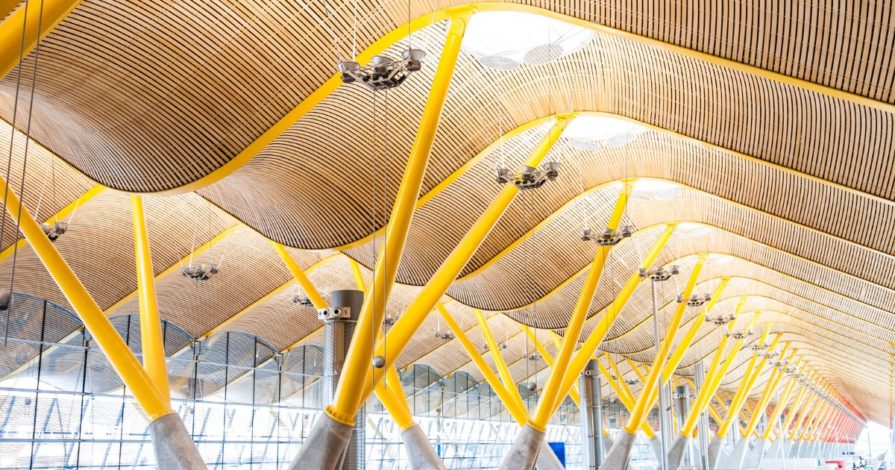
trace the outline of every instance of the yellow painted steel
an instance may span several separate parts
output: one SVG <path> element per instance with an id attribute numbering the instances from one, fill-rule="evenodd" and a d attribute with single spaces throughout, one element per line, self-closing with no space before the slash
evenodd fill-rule
<path id="1" fill-rule="evenodd" d="M 539 399 L 537 410 L 534 417 L 530 422 L 531 426 L 541 431 L 546 431 L 546 427 L 554 411 L 561 404 L 571 387 L 563 391 L 563 381 L 567 377 L 575 381 L 582 371 L 569 373 L 568 368 L 589 310 L 607 258 L 612 246 L 599 246 L 596 251 L 589 273 L 582 286 L 581 291 L 570 319 L 569 323 L 564 332 L 564 337 Z M 627 205 L 631 189 L 631 184 L 625 181 L 607 225 L 608 230 L 616 230 Z"/>
<path id="2" fill-rule="evenodd" d="M 559 396 L 564 396 L 573 386 L 578 376 L 582 373 L 621 311 L 641 281 L 638 270 L 630 276 L 616 298 L 606 310 L 604 315 L 589 335 L 576 354 L 563 381 Z M 642 260 L 639 268 L 648 269 L 658 256 L 673 233 L 678 224 L 669 224 Z M 554 409 L 559 406 L 555 402 Z"/>
<path id="3" fill-rule="evenodd" d="M 611 359 L 611 355 L 606 354 L 606 358 L 616 378 L 613 380 L 611 376 L 602 364 L 598 360 L 598 366 L 605 379 L 616 392 L 620 400 L 630 414 L 635 405 L 635 400 L 634 396 L 619 370 L 617 363 Z M 648 439 L 652 439 L 656 434 L 648 422 L 644 422 L 640 429 Z"/>
<path id="4" fill-rule="evenodd" d="M 811 418 L 813 414 L 817 412 L 820 398 L 818 395 L 812 393 L 808 402 L 807 401 L 803 412 L 802 412 L 792 428 L 788 430 L 789 439 L 792 441 L 798 441 L 805 423 Z"/>
<path id="5" fill-rule="evenodd" d="M 515 421 L 521 426 L 528 422 L 529 418 L 528 411 L 523 407 L 519 407 L 513 399 L 510 391 L 504 387 L 497 375 L 493 372 L 484 359 L 459 325 L 441 303 L 436 306 L 446 323 L 469 356 L 482 373 L 486 381 L 490 385 Z"/>
<path id="6" fill-rule="evenodd" d="M 44 0 L 37 2 L 25 2 L 9 14 L 0 24 L 0 58 L 0 78 L 4 77 L 19 64 L 20 54 L 27 56 L 36 46 L 39 38 L 44 38 L 75 8 L 80 4 L 81 0 Z"/>
<path id="7" fill-rule="evenodd" d="M 762 436 L 765 439 L 769 439 L 771 434 L 779 420 L 798 382 L 797 378 L 791 378 L 781 394 L 768 421 L 769 424 L 766 428 Z M 798 369 L 797 375 L 795 377 L 799 376 L 806 366 L 804 362 Z"/>
<path id="8" fill-rule="evenodd" d="M 363 292 L 366 292 L 366 285 L 361 271 L 358 263 L 353 259 L 349 258 L 349 262 L 351 267 L 355 282 L 356 289 Z"/>
<path id="9" fill-rule="evenodd" d="M 107 189 L 104 185 L 95 185 L 87 191 L 79 196 L 76 200 L 67 205 L 54 215 L 44 222 L 51 225 L 58 221 L 63 220 L 73 214 L 75 210 L 102 193 Z M 0 263 L 12 255 L 15 250 L 21 250 L 27 243 L 25 239 L 19 239 L 15 244 L 8 247 L 0 253 Z M 0 12 L 0 17 L 3 17 L 2 12 Z"/>
<path id="10" fill-rule="evenodd" d="M 379 400 L 387 410 L 402 431 L 413 427 L 415 424 L 410 407 L 404 394 L 400 379 L 395 368 L 392 367 L 387 370 L 387 379 L 377 384 L 375 391 L 376 395 Z"/>
<path id="11" fill-rule="evenodd" d="M 707 410 L 711 418 L 715 421 L 716 425 L 720 425 L 724 421 L 714 404 L 710 403 Z"/>
<path id="12" fill-rule="evenodd" d="M 381 328 L 387 304 L 395 279 L 431 150 L 467 23 L 467 18 L 458 16 L 452 18 L 440 59 L 418 129 L 385 233 L 382 251 L 375 264 L 371 293 L 366 298 L 358 318 L 357 332 L 351 341 L 333 403 L 326 408 L 327 414 L 335 420 L 344 424 L 353 424 L 354 416 L 367 395 L 363 395 L 366 387 L 372 388 L 365 379 L 372 368 L 371 357 L 375 345 L 374 340 Z M 387 363 L 386 369 L 392 365 Z"/>
<path id="13" fill-rule="evenodd" d="M 4 18 L 12 12 L 18 5 L 20 0 L 0 0 L 0 18 Z"/>
<path id="14" fill-rule="evenodd" d="M 319 309 L 326 308 L 326 303 L 315 287 L 313 285 L 303 269 L 295 262 L 284 246 L 271 240 L 270 243 L 287 268 L 302 288 L 315 308 Z"/>
<path id="15" fill-rule="evenodd" d="M 153 383 L 151 378 L 86 289 L 62 257 L 54 244 L 47 238 L 39 224 L 22 204 L 4 179 L 0 176 L 0 185 L 6 187 L 5 198 L 7 212 L 12 220 L 17 220 L 21 214 L 20 230 L 45 268 L 106 356 L 108 360 L 149 418 L 154 420 L 173 411 Z"/>
<path id="16" fill-rule="evenodd" d="M 151 253 L 142 197 L 134 194 L 131 198 L 134 238 L 136 274 L 139 305 L 140 330 L 143 361 L 143 366 L 155 385 L 161 399 L 170 406 L 170 390 L 163 337 L 158 307 Z"/>
<path id="17" fill-rule="evenodd" d="M 746 437 L 752 436 L 756 429 L 761 417 L 765 414 L 765 410 L 777 389 L 779 382 L 785 374 L 779 368 L 775 368 L 772 372 L 770 377 L 751 417 L 743 436 Z M 780 357 L 786 360 L 791 360 L 792 354 L 787 357 L 786 352 L 790 343 L 785 343 Z"/>
<path id="18" fill-rule="evenodd" d="M 698 260 L 682 293 L 684 301 L 679 303 L 673 314 L 665 335 L 655 356 L 648 376 L 642 387 L 641 393 L 624 429 L 631 434 L 635 433 L 647 416 L 652 396 L 657 390 L 661 377 L 660 373 L 663 369 L 687 307 L 686 300 L 690 298 L 697 282 L 706 258 L 703 254 Z M 689 345 L 682 347 L 677 349 L 687 349 Z M 666 382 L 669 377 L 665 377 Z"/>
<path id="19" fill-rule="evenodd" d="M 730 430 L 732 424 L 737 418 L 757 378 L 761 373 L 768 361 L 767 356 L 761 356 L 756 351 L 747 366 L 746 372 L 742 379 L 737 391 L 728 408 L 725 420 L 721 423 L 716 433 L 718 438 L 724 438 Z M 774 351 L 780 339 L 778 334 L 768 347 L 768 351 Z M 760 344 L 767 344 L 767 336 L 771 326 L 767 326 L 760 341 Z"/>
<path id="20" fill-rule="evenodd" d="M 377 343 L 375 354 L 385 357 L 387 366 L 393 363 L 432 310 L 465 266 L 517 195 L 519 190 L 515 185 L 509 184 L 504 187 L 430 279 L 420 293 L 407 308 L 402 316 L 390 329 L 387 335 L 387 341 Z M 525 164 L 529 166 L 538 166 L 561 135 L 572 115 L 562 115 L 554 124 L 531 153 Z M 364 390 L 361 397 L 369 396 L 369 385 L 381 380 L 382 370 L 368 367 L 366 378 L 363 382 Z"/>
<path id="21" fill-rule="evenodd" d="M 803 383 L 793 403 L 789 408 L 786 417 L 780 427 L 779 436 L 787 436 L 797 414 L 800 412 L 808 397 L 809 387 Z"/>
<path id="22" fill-rule="evenodd" d="M 745 342 L 745 338 L 738 339 L 726 356 L 726 360 L 721 363 L 729 342 L 730 336 L 748 297 L 743 295 L 738 303 L 735 312 L 737 319 L 728 324 L 727 333 L 722 339 L 715 353 L 703 386 L 698 392 L 697 397 L 682 428 L 681 434 L 686 437 L 694 437 L 698 426 L 698 421 L 720 385 L 721 381 L 732 366 L 735 358 L 742 348 Z M 749 326 L 750 330 L 757 320 L 757 314 L 752 316 Z"/>
<path id="23" fill-rule="evenodd" d="M 524 403 L 505 361 L 500 353 L 500 349 L 481 310 L 476 308 L 474 312 L 487 345 L 499 374 L 500 379 L 518 406 L 524 408 Z"/>
<path id="24" fill-rule="evenodd" d="M 647 378 L 643 371 L 642 372 L 638 366 L 629 358 L 625 358 L 625 361 L 629 366 L 635 373 L 641 382 L 645 382 Z"/>
<path id="25" fill-rule="evenodd" d="M 553 359 L 551 355 L 537 337 L 533 330 L 526 325 L 520 324 L 525 332 L 547 364 L 548 366 L 553 367 Z M 580 395 L 577 386 L 573 386 L 569 393 L 570 397 L 576 405 L 580 405 Z"/>

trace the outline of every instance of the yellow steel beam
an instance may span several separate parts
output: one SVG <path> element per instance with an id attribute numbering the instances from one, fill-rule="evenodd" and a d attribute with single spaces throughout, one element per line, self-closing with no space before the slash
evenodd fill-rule
<path id="1" fill-rule="evenodd" d="M 743 437 L 750 437 L 754 432 L 761 418 L 764 414 L 766 408 L 773 396 L 781 379 L 785 375 L 782 370 L 775 368 L 772 372 L 770 378 L 766 384 L 760 399 L 743 435 Z M 785 343 L 783 347 L 780 357 L 785 360 L 791 359 L 792 355 L 787 356 L 786 354 L 789 343 Z"/>
<path id="2" fill-rule="evenodd" d="M 614 381 L 612 377 L 598 361 L 598 366 L 606 379 L 619 396 L 619 399 L 628 411 L 632 412 L 636 403 L 635 398 L 619 369 L 617 363 L 612 359 L 610 354 L 605 354 L 606 358 L 616 378 Z M 652 439 L 656 434 L 648 422 L 643 422 L 640 429 L 648 439 Z"/>
<path id="3" fill-rule="evenodd" d="M 641 383 L 645 382 L 647 380 L 647 376 L 640 369 L 631 359 L 626 357 L 625 360 L 629 367 L 634 371 Z"/>
<path id="4" fill-rule="evenodd" d="M 136 274 L 139 297 L 139 311 L 141 342 L 144 368 L 156 387 L 161 399 L 170 406 L 170 391 L 164 343 L 158 308 L 150 246 L 143 205 L 142 196 L 135 195 L 131 196 L 134 236 Z"/>
<path id="5" fill-rule="evenodd" d="M 798 383 L 799 383 L 797 378 L 805 368 L 805 363 L 798 367 L 797 375 L 790 378 L 790 379 L 780 396 L 768 421 L 768 423 L 762 437 L 765 439 L 769 439 L 772 431 L 774 430 L 784 410 L 788 403 L 790 398 Z"/>
<path id="6" fill-rule="evenodd" d="M 58 221 L 68 218 L 77 209 L 100 194 L 108 188 L 104 186 L 97 184 L 81 195 L 63 208 L 53 216 L 45 220 L 46 223 L 51 225 Z M 15 244 L 8 247 L 0 253 L 0 262 L 4 261 L 12 255 L 15 250 L 21 250 L 27 244 L 26 239 L 22 238 L 17 240 Z"/>
<path id="7" fill-rule="evenodd" d="M 801 413 L 802 406 L 806 403 L 806 400 L 809 396 L 809 387 L 803 383 L 793 403 L 788 409 L 786 417 L 780 427 L 779 436 L 786 437 L 793 423 L 797 413 Z"/>
<path id="8" fill-rule="evenodd" d="M 792 441 L 799 441 L 803 429 L 806 425 L 820 409 L 820 397 L 812 392 L 809 403 L 800 414 L 792 429 L 788 430 L 789 434 L 789 439 Z"/>
<path id="9" fill-rule="evenodd" d="M 723 438 L 727 435 L 734 420 L 736 420 L 739 413 L 746 401 L 754 383 L 757 378 L 761 373 L 768 361 L 767 355 L 760 356 L 757 351 L 753 356 L 748 365 L 745 373 L 730 405 L 725 419 L 720 425 L 716 433 L 718 438 Z M 775 350 L 780 337 L 776 336 L 769 346 L 768 351 L 770 352 Z M 767 344 L 767 336 L 770 329 L 768 326 L 761 337 L 760 344 Z"/>
<path id="10" fill-rule="evenodd" d="M 524 407 L 524 403 L 505 361 L 500 353 L 500 348 L 495 340 L 485 317 L 480 309 L 475 308 L 474 312 L 486 343 L 490 351 L 501 380 L 518 406 Z"/>
<path id="11" fill-rule="evenodd" d="M 672 317 L 664 338 L 661 342 L 655 356 L 648 376 L 644 384 L 634 410 L 624 428 L 629 434 L 635 434 L 641 423 L 646 419 L 653 393 L 657 390 L 660 380 L 660 374 L 667 359 L 687 306 L 686 299 L 690 298 L 706 258 L 702 255 L 696 264 L 682 293 L 684 301 L 679 303 Z M 663 377 L 666 381 L 669 377 Z"/>
<path id="12" fill-rule="evenodd" d="M 542 356 L 549 367 L 552 367 L 554 362 L 551 354 L 547 350 L 537 337 L 534 331 L 526 325 L 522 324 L 521 325 L 524 331 L 535 346 L 540 355 Z M 576 405 L 580 405 L 580 395 L 577 386 L 574 386 L 570 391 L 569 395 Z"/>
<path id="13" fill-rule="evenodd" d="M 638 270 L 629 277 L 616 298 L 610 305 L 601 319 L 589 335 L 587 339 L 576 354 L 569 367 L 569 371 L 564 379 L 559 396 L 564 396 L 573 386 L 578 376 L 582 373 L 621 311 L 641 281 Z M 669 224 L 642 260 L 639 268 L 647 269 L 651 266 L 675 230 L 677 224 Z"/>
<path id="14" fill-rule="evenodd" d="M 702 414 L 721 383 L 722 378 L 726 375 L 733 363 L 735 358 L 745 343 L 745 338 L 739 339 L 730 350 L 726 356 L 726 360 L 722 363 L 722 359 L 727 348 L 731 334 L 745 303 L 747 296 L 742 296 L 735 310 L 736 319 L 728 324 L 727 333 L 722 339 L 715 353 L 703 386 L 698 392 L 696 400 L 693 405 L 682 428 L 681 434 L 686 437 L 694 437 L 698 424 L 698 419 Z M 749 327 L 756 321 L 758 315 L 753 315 Z"/>
<path id="15" fill-rule="evenodd" d="M 485 360 L 477 350 L 475 346 L 466 335 L 462 328 L 453 318 L 442 304 L 438 304 L 437 308 L 448 326 L 452 331 L 469 356 L 482 373 L 485 379 L 498 396 L 513 418 L 520 426 L 525 424 L 529 419 L 528 411 L 523 407 L 518 406 L 515 402 L 510 392 L 501 382 L 497 375 L 490 368 Z"/>
<path id="16" fill-rule="evenodd" d="M 149 375 L 89 293 L 65 261 L 55 246 L 45 235 L 39 224 L 21 203 L 4 179 L 0 176 L 0 184 L 6 188 L 4 200 L 7 212 L 13 220 L 21 220 L 20 230 L 31 247 L 72 307 L 81 319 L 111 364 L 147 415 L 152 420 L 172 412 L 171 408 L 162 396 Z"/>
<path id="17" fill-rule="evenodd" d="M 295 279 L 305 292 L 315 309 L 326 308 L 326 303 L 305 273 L 303 269 L 295 262 L 284 246 L 271 240 L 270 243 L 289 271 L 291 272 Z"/>
<path id="18" fill-rule="evenodd" d="M 562 344 L 557 354 L 554 366 L 550 370 L 546 384 L 540 395 L 536 414 L 529 424 L 536 429 L 545 432 L 547 424 L 555 409 L 559 406 L 571 387 L 564 390 L 562 386 L 565 377 L 575 381 L 582 371 L 569 371 L 568 367 L 588 313 L 607 258 L 611 248 L 610 246 L 599 246 L 596 251 L 589 273 L 582 286 L 581 291 L 570 319 L 569 324 L 565 330 Z M 626 183 L 621 191 L 610 219 L 607 225 L 609 230 L 616 230 L 627 205 L 631 187 Z M 593 354 L 587 354 L 588 359 Z"/>
<path id="19" fill-rule="evenodd" d="M 36 46 L 39 40 L 45 37 L 76 7 L 80 4 L 81 0 L 42 0 L 38 2 L 27 1 L 10 13 L 0 24 L 0 58 L 0 78 L 4 77 L 18 65 L 21 58 L 28 55 Z"/>
<path id="20" fill-rule="evenodd" d="M 348 258 L 351 267 L 355 282 L 356 289 L 363 292 L 366 292 L 366 285 L 360 268 L 358 262 L 351 258 Z"/>
<path id="21" fill-rule="evenodd" d="M 344 424 L 353 425 L 354 417 L 361 404 L 368 395 L 364 395 L 365 388 L 370 386 L 365 379 L 372 370 L 371 358 L 375 345 L 375 340 L 381 328 L 387 304 L 395 279 L 437 129 L 443 107 L 459 53 L 467 22 L 467 17 L 456 16 L 452 18 L 440 59 L 404 173 L 385 233 L 383 249 L 376 262 L 370 295 L 366 297 L 358 319 L 358 334 L 354 335 L 348 350 L 333 402 L 326 409 L 326 413 L 335 420 Z"/>
<path id="22" fill-rule="evenodd" d="M 454 281 L 517 195 L 519 190 L 514 184 L 508 184 L 503 188 L 429 280 L 417 297 L 407 308 L 404 313 L 387 334 L 387 341 L 377 343 L 375 354 L 384 357 L 387 365 L 395 361 L 436 304 Z M 526 161 L 525 166 L 538 166 L 561 135 L 571 116 L 561 116 L 533 150 Z M 382 370 L 367 367 L 362 397 L 368 396 L 370 385 L 381 380 Z"/>

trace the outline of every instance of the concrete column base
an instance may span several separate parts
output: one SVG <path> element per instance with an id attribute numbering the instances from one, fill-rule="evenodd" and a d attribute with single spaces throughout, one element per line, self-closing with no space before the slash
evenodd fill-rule
<path id="1" fill-rule="evenodd" d="M 207 467 L 198 451 L 196 446 L 184 425 L 182 420 L 177 413 L 170 413 L 154 420 L 148 425 L 159 470 L 206 470 Z"/>
<path id="2" fill-rule="evenodd" d="M 679 436 L 672 444 L 668 452 L 668 462 L 669 470 L 677 470 L 680 466 L 683 460 L 691 445 L 692 439 L 684 436 Z"/>
<path id="3" fill-rule="evenodd" d="M 562 470 L 565 468 L 556 455 L 545 440 L 541 443 L 541 448 L 536 461 L 536 468 L 539 470 Z"/>
<path id="4" fill-rule="evenodd" d="M 719 461 L 721 456 L 721 452 L 723 445 L 723 438 L 716 438 L 710 442 L 708 450 L 708 461 L 710 470 L 715 470 L 718 466 Z"/>
<path id="5" fill-rule="evenodd" d="M 749 439 L 744 438 L 739 441 L 734 449 L 729 456 L 716 467 L 717 470 L 741 470 L 749 450 Z"/>
<path id="6" fill-rule="evenodd" d="M 445 468 L 425 434 L 417 424 L 401 432 L 401 438 L 404 443 L 404 447 L 408 460 L 410 469 L 415 470 L 444 470 Z"/>
<path id="7" fill-rule="evenodd" d="M 768 443 L 766 439 L 756 439 L 752 448 L 745 460 L 743 468 L 748 469 L 755 470 L 759 469 L 762 460 L 764 456 L 764 453 Z"/>
<path id="8" fill-rule="evenodd" d="M 545 437 L 544 433 L 534 428 L 529 424 L 525 424 L 519 431 L 508 453 L 503 458 L 499 467 L 502 470 L 531 470 L 534 468 Z"/>
<path id="9" fill-rule="evenodd" d="M 657 470 L 661 470 L 661 464 L 663 460 L 663 448 L 660 436 L 656 436 L 649 440 L 658 463 Z"/>
<path id="10" fill-rule="evenodd" d="M 601 470 L 623 470 L 627 467 L 631 452 L 636 436 L 623 429 L 619 434 L 606 456 Z"/>
<path id="11" fill-rule="evenodd" d="M 604 453 L 609 451 L 612 447 L 614 443 L 612 437 L 607 433 L 602 436 Z"/>
<path id="12" fill-rule="evenodd" d="M 296 457 L 287 468 L 293 470 L 313 469 L 318 470 L 336 470 L 341 466 L 346 450 L 349 446 L 354 427 L 343 424 L 336 421 L 324 412 L 318 418 Z"/>
<path id="13" fill-rule="evenodd" d="M 782 452 L 781 454 L 783 440 L 778 439 L 772 442 L 770 446 L 767 450 L 765 454 L 766 458 L 781 458 Z"/>

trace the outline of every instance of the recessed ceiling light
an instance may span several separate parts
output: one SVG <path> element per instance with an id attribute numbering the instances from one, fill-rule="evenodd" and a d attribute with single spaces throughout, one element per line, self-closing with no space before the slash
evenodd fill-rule
<path id="1" fill-rule="evenodd" d="M 500 70 L 510 70 L 522 64 L 541 65 L 578 51 L 590 42 L 594 35 L 593 31 L 576 25 L 537 14 L 517 12 L 481 12 L 472 16 L 466 30 L 462 47 L 464 51 L 474 55 L 482 65 Z"/>

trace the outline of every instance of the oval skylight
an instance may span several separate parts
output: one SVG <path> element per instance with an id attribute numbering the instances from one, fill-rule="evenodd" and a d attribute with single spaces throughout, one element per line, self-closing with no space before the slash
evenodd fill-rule
<path id="1" fill-rule="evenodd" d="M 647 179 L 636 179 L 631 195 L 635 199 L 659 201 L 660 200 L 668 200 L 677 197 L 682 191 L 681 187 L 675 183 L 661 180 Z"/>
<path id="2" fill-rule="evenodd" d="M 612 147 L 620 146 L 632 141 L 640 134 L 646 131 L 646 127 L 624 119 L 601 115 L 583 115 L 575 118 L 570 122 L 562 134 L 562 138 L 574 147 L 591 150 L 604 146 Z"/>
<path id="3" fill-rule="evenodd" d="M 473 54 L 482 65 L 501 70 L 510 70 L 522 64 L 541 65 L 578 51 L 591 41 L 594 34 L 592 30 L 541 15 L 517 12 L 483 12 L 472 15 L 465 33 L 462 48 L 466 52 Z"/>

